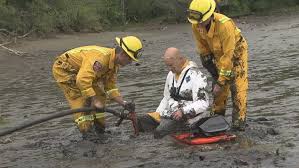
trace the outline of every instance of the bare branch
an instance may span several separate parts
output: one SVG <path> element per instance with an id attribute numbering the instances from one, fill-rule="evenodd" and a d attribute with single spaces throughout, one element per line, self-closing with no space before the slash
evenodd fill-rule
<path id="1" fill-rule="evenodd" d="M 5 46 L 6 45 L 13 43 L 16 43 L 17 41 L 17 39 L 25 38 L 27 36 L 35 30 L 33 29 L 31 30 L 27 33 L 21 36 L 17 36 L 13 37 L 13 41 L 12 39 L 11 41 L 0 44 L 0 47 L 6 50 L 8 50 L 8 51 L 17 55 L 20 56 L 24 54 L 25 54 L 25 52 L 21 52 L 21 51 L 14 50 Z M 0 31 L 7 32 L 5 33 L 11 34 L 13 34 L 5 29 L 0 29 Z"/>
<path id="2" fill-rule="evenodd" d="M 2 47 L 2 48 L 7 50 L 19 56 L 23 55 L 24 54 L 26 53 L 15 50 L 9 48 L 4 46 L 1 44 L 0 47 Z"/>
<path id="3" fill-rule="evenodd" d="M 0 46 L 4 46 L 9 44 L 13 42 L 11 41 L 9 42 L 7 42 L 0 44 Z"/>
<path id="4" fill-rule="evenodd" d="M 18 38 L 23 38 L 27 36 L 33 32 L 34 30 L 35 29 L 31 29 L 30 31 L 25 34 L 21 36 L 16 37 Z"/>

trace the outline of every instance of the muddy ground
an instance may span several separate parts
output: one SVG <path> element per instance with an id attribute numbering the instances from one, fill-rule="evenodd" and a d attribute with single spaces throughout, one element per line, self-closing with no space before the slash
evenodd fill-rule
<path id="1" fill-rule="evenodd" d="M 236 20 L 244 35 L 248 41 L 250 50 L 249 65 L 250 84 L 248 102 L 248 126 L 244 133 L 236 133 L 239 137 L 234 141 L 217 144 L 197 146 L 189 146 L 175 142 L 170 136 L 158 141 L 149 133 L 144 133 L 137 137 L 132 136 L 133 132 L 130 123 L 126 122 L 118 128 L 113 125 L 117 118 L 109 117 L 107 123 L 107 132 L 101 142 L 97 144 L 82 140 L 75 128 L 70 116 L 55 120 L 0 138 L 0 167 L 105 167 L 117 168 L 122 167 L 216 167 L 298 167 L 299 161 L 299 140 L 298 136 L 299 128 L 299 96 L 299 73 L 298 69 L 299 59 L 299 15 L 288 14 L 282 16 L 244 17 Z M 144 113 L 155 110 L 161 98 L 167 70 L 160 58 L 166 48 L 171 46 L 178 47 L 187 56 L 201 65 L 194 48 L 194 44 L 189 23 L 176 25 L 159 25 L 131 28 L 124 32 L 106 32 L 95 34 L 58 35 L 54 38 L 24 42 L 12 48 L 29 53 L 23 56 L 16 56 L 1 50 L 0 55 L 0 113 L 2 117 L 0 124 L 0 130 L 45 116 L 68 108 L 66 101 L 52 78 L 51 69 L 55 56 L 68 49 L 83 45 L 95 44 L 109 46 L 113 46 L 113 40 L 115 36 L 134 34 L 144 39 L 145 50 L 140 66 L 131 66 L 123 68 L 119 74 L 119 86 L 124 96 L 128 100 L 134 99 L 137 105 L 137 113 Z M 227 120 L 231 119 L 231 102 L 228 111 Z M 109 107 L 118 108 L 115 104 Z"/>

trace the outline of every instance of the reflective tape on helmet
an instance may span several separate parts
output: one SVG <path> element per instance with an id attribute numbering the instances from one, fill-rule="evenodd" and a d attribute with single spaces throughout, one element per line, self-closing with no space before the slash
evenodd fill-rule
<path id="1" fill-rule="evenodd" d="M 226 23 L 225 22 L 231 19 L 227 17 L 224 17 L 218 20 L 222 23 Z"/>
<path id="2" fill-rule="evenodd" d="M 219 73 L 219 75 L 229 77 L 232 75 L 232 71 L 231 70 L 227 70 L 221 69 Z"/>
<path id="3" fill-rule="evenodd" d="M 95 114 L 85 115 L 80 117 L 75 120 L 75 121 L 77 124 L 81 124 L 82 122 L 89 121 L 94 121 L 96 119 L 104 118 L 104 113 L 97 113 Z"/>

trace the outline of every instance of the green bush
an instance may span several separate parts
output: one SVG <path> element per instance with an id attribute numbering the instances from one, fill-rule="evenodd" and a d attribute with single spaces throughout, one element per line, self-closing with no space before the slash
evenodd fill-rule
<path id="1" fill-rule="evenodd" d="M 4 0 L 0 0 L 0 29 L 6 29 L 9 31 L 17 33 L 18 32 L 23 29 L 21 18 L 17 16 L 17 12 L 15 8 L 12 6 L 6 6 L 5 2 Z"/>
<path id="2" fill-rule="evenodd" d="M 52 32 L 93 31 L 99 31 L 103 28 L 108 28 L 115 25 L 120 26 L 127 23 L 138 22 L 138 23 L 143 22 L 156 18 L 162 18 L 163 21 L 172 22 L 186 22 L 186 11 L 191 0 L 0 0 L 0 29 L 5 29 L 16 34 L 20 35 L 32 30 L 39 34 L 47 34 Z M 289 6 L 299 5 L 299 0 L 228 0 L 228 5 L 221 7 L 221 11 L 230 16 L 235 16 L 255 12 L 271 10 Z"/>
<path id="3" fill-rule="evenodd" d="M 224 13 L 225 13 L 231 16 L 241 15 L 250 13 L 250 2 L 247 0 L 229 0 L 227 6 L 223 7 L 224 9 L 223 8 Z"/>
<path id="4" fill-rule="evenodd" d="M 252 11 L 259 11 L 271 9 L 276 9 L 284 7 L 292 6 L 297 5 L 299 4 L 299 0 L 251 0 L 250 7 Z"/>

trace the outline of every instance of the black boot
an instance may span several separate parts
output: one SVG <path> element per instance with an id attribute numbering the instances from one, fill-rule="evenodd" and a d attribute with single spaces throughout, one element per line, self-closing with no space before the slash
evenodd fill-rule
<path id="1" fill-rule="evenodd" d="M 232 122 L 232 130 L 239 131 L 245 131 L 246 123 L 245 121 L 241 120 L 236 120 Z"/>

